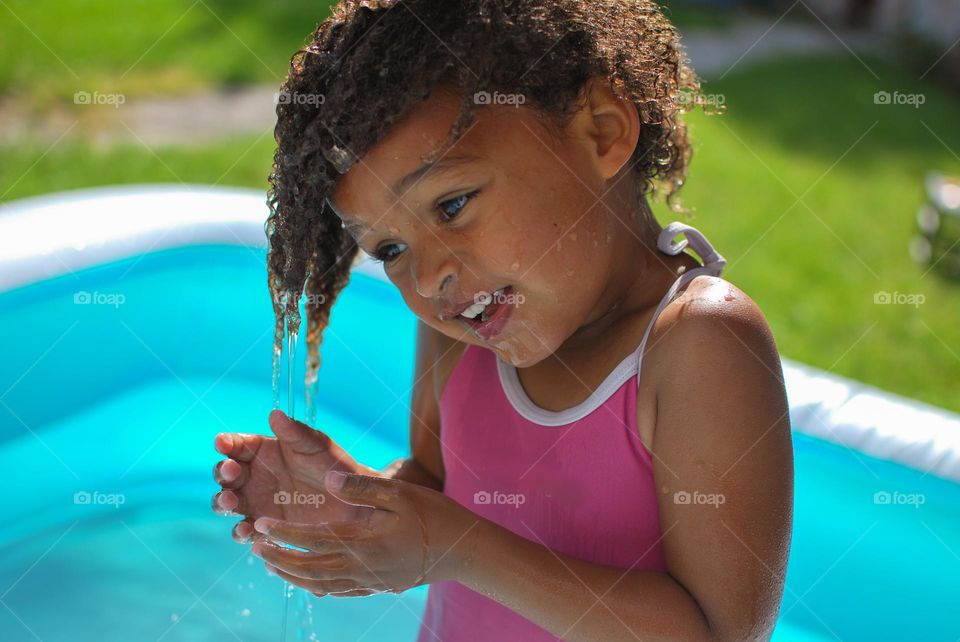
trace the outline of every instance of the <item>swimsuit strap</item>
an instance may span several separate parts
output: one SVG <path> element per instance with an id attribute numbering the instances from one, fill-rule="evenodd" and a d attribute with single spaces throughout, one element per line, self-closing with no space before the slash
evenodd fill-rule
<path id="1" fill-rule="evenodd" d="M 718 253 L 702 233 L 694 227 L 676 221 L 671 223 L 659 233 L 657 242 L 658 250 L 671 255 L 677 255 L 689 245 L 701 258 L 705 267 L 710 269 L 714 276 L 719 276 L 726 264 L 724 257 Z M 674 238 L 681 233 L 685 235 L 686 239 L 675 243 Z"/>
<path id="2" fill-rule="evenodd" d="M 677 255 L 689 246 L 699 255 L 704 264 L 696 268 L 688 270 L 678 277 L 661 299 L 645 330 L 641 343 L 637 350 L 638 354 L 637 361 L 638 384 L 646 343 L 656 320 L 662 311 L 673 299 L 681 288 L 697 276 L 704 275 L 720 276 L 726 264 L 725 258 L 716 251 L 712 245 L 700 231 L 688 225 L 678 222 L 672 222 L 660 232 L 657 242 L 658 250 L 670 255 Z M 682 233 L 686 238 L 679 242 L 674 241 L 675 237 Z"/>

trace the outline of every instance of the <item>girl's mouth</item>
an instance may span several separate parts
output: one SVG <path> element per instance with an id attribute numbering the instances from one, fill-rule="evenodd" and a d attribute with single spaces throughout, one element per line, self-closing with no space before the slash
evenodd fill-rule
<path id="1" fill-rule="evenodd" d="M 501 333 L 512 313 L 515 306 L 512 286 L 506 286 L 484 297 L 478 297 L 478 302 L 456 317 L 471 327 L 476 335 L 488 342 Z"/>

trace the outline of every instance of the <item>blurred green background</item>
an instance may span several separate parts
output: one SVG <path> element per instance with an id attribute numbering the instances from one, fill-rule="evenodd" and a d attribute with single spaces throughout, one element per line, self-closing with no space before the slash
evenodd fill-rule
<path id="1" fill-rule="evenodd" d="M 671 2 L 666 9 L 684 35 L 695 64 L 699 55 L 715 68 L 702 72 L 705 92 L 725 104 L 723 115 L 688 114 L 696 152 L 682 201 L 693 210 L 693 221 L 728 259 L 726 277 L 752 296 L 768 316 L 780 349 L 786 357 L 960 412 L 960 285 L 911 260 L 908 250 L 918 208 L 924 201 L 923 178 L 931 169 L 960 174 L 959 96 L 938 70 L 900 53 L 877 35 L 823 19 L 805 6 L 788 10 L 773 3 L 703 5 Z M 157 102 L 176 113 L 178 99 L 210 109 L 255 90 L 268 97 L 282 79 L 289 57 L 328 12 L 328 3 L 280 0 L 268 3 L 243 0 L 67 0 L 59 1 L 1 0 L 0 9 L 0 202 L 66 189 L 139 182 L 207 183 L 265 188 L 274 146 L 269 122 L 193 137 L 139 134 L 138 123 L 151 120 L 149 109 L 137 116 L 134 107 Z M 922 305 L 878 305 L 874 296 L 882 292 L 924 295 Z M 878 91 L 924 96 L 922 106 L 876 104 Z M 123 96 L 120 106 L 76 104 L 77 91 Z M 660 221 L 687 219 L 657 206 Z M 802 46 L 788 46 L 795 32 Z"/>

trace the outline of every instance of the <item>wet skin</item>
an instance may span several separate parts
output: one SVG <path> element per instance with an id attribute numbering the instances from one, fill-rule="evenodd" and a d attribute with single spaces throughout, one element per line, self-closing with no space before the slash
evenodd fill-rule
<path id="1" fill-rule="evenodd" d="M 518 368 L 524 389 L 536 404 L 553 411 L 577 404 L 638 343 L 660 297 L 680 272 L 698 264 L 691 255 L 667 256 L 653 249 L 657 229 L 638 216 L 629 163 L 640 133 L 636 109 L 599 81 L 586 87 L 584 104 L 563 132 L 551 132 L 528 107 L 483 107 L 474 125 L 444 158 L 470 158 L 441 171 L 439 164 L 401 190 L 395 184 L 423 165 L 423 157 L 443 140 L 460 104 L 457 96 L 438 91 L 392 128 L 390 134 L 339 180 L 330 200 L 364 251 L 389 258 L 384 269 L 420 321 L 413 413 L 424 425 L 412 424 L 413 457 L 389 471 L 374 471 L 355 463 L 345 489 L 333 492 L 316 474 L 344 461 L 318 451 L 308 485 L 365 510 L 334 525 L 320 515 L 315 526 L 257 521 L 260 538 L 253 547 L 279 575 L 317 594 L 361 595 L 453 578 L 513 609 L 564 639 L 736 640 L 768 638 L 775 621 L 789 549 L 792 508 L 792 450 L 778 352 L 761 311 L 744 293 L 721 278 L 700 276 L 658 317 L 651 336 L 637 400 L 642 441 L 652 450 L 668 573 L 624 572 L 555 553 L 476 516 L 441 494 L 443 480 L 437 398 L 465 343 L 483 345 Z M 489 341 L 479 338 L 465 320 L 439 318 L 446 308 L 507 285 L 521 296 L 501 334 Z M 678 490 L 725 496 L 723 505 L 678 505 L 672 498 Z M 238 538 L 256 536 L 249 523 L 269 510 L 247 503 Z M 238 476 L 230 482 L 241 496 L 263 496 L 237 483 L 249 461 L 220 467 Z M 305 546 L 311 553 L 282 550 L 272 539 Z M 311 458 L 280 458 L 289 467 L 310 467 Z M 283 451 L 283 435 L 278 442 L 263 441 L 260 447 Z M 597 595 L 603 604 L 584 612 Z"/>

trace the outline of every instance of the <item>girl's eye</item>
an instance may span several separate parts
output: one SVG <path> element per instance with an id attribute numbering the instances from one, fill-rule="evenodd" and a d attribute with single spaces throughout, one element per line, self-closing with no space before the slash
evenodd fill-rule
<path id="1" fill-rule="evenodd" d="M 405 248 L 405 244 L 387 244 L 376 249 L 373 255 L 373 259 L 384 263 L 388 263 L 395 259 Z"/>
<path id="2" fill-rule="evenodd" d="M 479 190 L 440 202 L 438 206 L 445 220 L 450 221 L 456 218 L 471 199 L 478 194 Z M 401 243 L 397 244 L 386 244 L 376 249 L 372 255 L 373 259 L 386 264 L 391 262 L 399 256 L 406 248 L 406 244 Z"/>
<path id="3" fill-rule="evenodd" d="M 468 202 L 472 198 L 477 194 L 479 190 L 466 194 L 438 203 L 438 207 L 444 216 L 445 220 L 451 220 L 457 217 Z"/>

